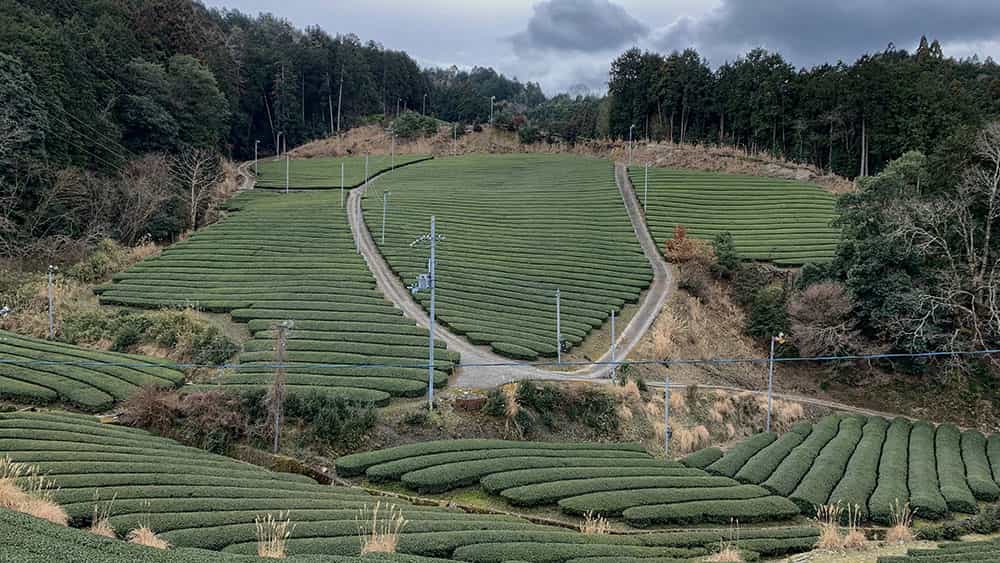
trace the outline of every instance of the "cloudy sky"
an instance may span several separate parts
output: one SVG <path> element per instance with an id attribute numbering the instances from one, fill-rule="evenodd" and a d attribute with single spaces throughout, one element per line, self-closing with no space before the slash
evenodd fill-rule
<path id="1" fill-rule="evenodd" d="M 694 46 L 715 66 L 758 46 L 778 51 L 798 67 L 827 62 L 852 61 L 863 53 L 882 50 L 890 43 L 912 50 L 922 33 L 941 42 L 946 56 L 963 57 L 975 54 L 1000 60 L 1000 0 L 347 0 L 203 0 L 208 6 L 233 8 L 253 14 L 265 11 L 288 19 L 297 26 L 318 25 L 331 33 L 355 33 L 364 40 L 375 40 L 392 49 L 405 50 L 423 66 L 491 66 L 510 76 L 540 82 L 545 92 L 605 90 L 610 60 L 632 45 L 663 52 Z"/>

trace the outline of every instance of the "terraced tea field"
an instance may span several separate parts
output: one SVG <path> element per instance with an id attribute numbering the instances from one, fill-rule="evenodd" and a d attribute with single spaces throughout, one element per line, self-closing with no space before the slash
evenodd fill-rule
<path id="1" fill-rule="evenodd" d="M 993 562 L 1000 561 L 1000 540 L 993 540 L 989 541 L 979 541 L 955 542 L 942 544 L 936 549 L 910 549 L 905 556 L 884 556 L 878 558 L 877 563 L 942 563 Z"/>
<path id="2" fill-rule="evenodd" d="M 834 195 L 815 185 L 770 178 L 667 169 L 650 167 L 647 207 L 647 221 L 651 234 L 661 247 L 664 241 L 673 237 L 675 225 L 684 225 L 689 236 L 710 240 L 720 232 L 732 232 L 737 251 L 743 258 L 770 261 L 783 265 L 799 265 L 809 262 L 825 262 L 832 259 L 840 237 L 839 230 L 831 225 L 836 216 Z M 645 170 L 634 165 L 629 171 L 637 197 L 643 199 Z"/>
<path id="3" fill-rule="evenodd" d="M 814 514 L 817 506 L 827 504 L 859 505 L 863 516 L 879 523 L 889 523 L 891 503 L 909 503 L 921 519 L 941 519 L 952 513 L 976 513 L 978 501 L 1000 500 L 1000 488 L 993 476 L 1000 476 L 1000 434 L 987 437 L 977 431 L 960 432 L 954 425 L 946 424 L 936 427 L 926 422 L 912 422 L 901 418 L 889 421 L 879 417 L 847 416 L 829 416 L 814 425 L 801 425 L 779 437 L 772 433 L 758 434 L 741 443 L 703 468 L 709 473 L 733 478 L 742 483 L 759 485 L 777 495 L 788 497 L 807 515 Z M 705 456 L 695 452 L 687 461 L 689 465 L 702 465 L 692 460 Z"/>
<path id="4" fill-rule="evenodd" d="M 320 189 L 341 188 L 341 164 L 344 164 L 344 184 L 347 189 L 362 185 L 365 177 L 365 155 L 349 157 L 321 157 L 305 159 L 289 159 L 288 168 L 289 188 L 298 190 L 305 189 Z M 258 160 L 258 176 L 255 187 L 270 189 L 284 189 L 286 176 L 286 164 L 284 159 L 274 160 L 269 158 Z M 369 177 L 388 170 L 392 167 L 392 159 L 390 155 L 370 155 L 369 160 Z M 399 167 L 430 158 L 422 155 L 395 155 L 395 166 Z"/>
<path id="5" fill-rule="evenodd" d="M 110 501 L 110 523 L 120 535 L 141 521 L 177 547 L 218 550 L 236 554 L 256 553 L 255 516 L 287 509 L 295 525 L 288 543 L 289 554 L 357 555 L 360 550 L 359 533 L 366 525 L 359 522 L 360 509 L 371 506 L 377 499 L 359 489 L 320 485 L 302 476 L 276 473 L 189 447 L 138 430 L 100 424 L 93 418 L 71 414 L 18 412 L 0 414 L 0 450 L 15 461 L 37 465 L 59 488 L 54 497 L 69 513 L 75 526 L 88 525 L 97 497 L 103 507 Z M 541 563 L 572 561 L 587 557 L 691 557 L 704 555 L 728 533 L 727 529 L 633 535 L 584 535 L 569 529 L 534 524 L 517 517 L 473 514 L 436 507 L 417 506 L 392 498 L 406 520 L 397 549 L 400 553 L 487 563 L 516 560 Z M 770 555 L 799 550 L 815 541 L 816 531 L 811 528 L 743 530 L 740 547 Z M 625 445 L 618 453 L 633 451 Z"/>
<path id="6" fill-rule="evenodd" d="M 791 519 L 800 512 L 797 506 L 759 486 L 742 484 L 728 476 L 712 475 L 703 470 L 655 459 L 637 444 L 570 444 L 484 440 L 445 440 L 415 444 L 343 457 L 337 460 L 337 475 L 348 477 L 364 476 L 369 482 L 399 481 L 406 488 L 422 494 L 441 493 L 462 487 L 477 486 L 517 507 L 556 505 L 566 514 L 581 516 L 589 512 L 620 518 L 633 527 L 713 523 L 726 525 L 734 518 L 744 523 Z"/>
<path id="7" fill-rule="evenodd" d="M 161 362 L 152 358 L 88 350 L 74 346 L 16 335 L 5 331 L 0 331 L 0 398 L 31 404 L 66 403 L 88 411 L 108 410 L 115 402 L 123 400 L 135 390 L 144 385 L 175 387 L 183 382 L 184 376 L 182 372 L 163 366 Z"/>
<path id="8" fill-rule="evenodd" d="M 555 291 L 561 289 L 561 330 L 566 346 L 578 345 L 592 330 L 603 325 L 613 311 L 636 301 L 652 280 L 652 271 L 640 247 L 614 179 L 611 162 L 564 155 L 490 155 L 439 159 L 409 166 L 384 177 L 369 187 L 363 202 L 365 220 L 376 241 L 380 243 L 383 193 L 390 192 L 386 238 L 379 250 L 402 281 L 410 285 L 427 266 L 427 245 L 411 246 L 412 241 L 428 231 L 431 214 L 436 216 L 438 233 L 445 238 L 438 245 L 437 315 L 441 322 L 474 343 L 490 345 L 498 354 L 528 360 L 557 356 Z M 416 296 L 426 305 L 429 298 L 424 291 Z"/>
<path id="9" fill-rule="evenodd" d="M 114 277 L 113 283 L 99 289 L 101 303 L 142 307 L 193 306 L 205 311 L 230 312 L 234 320 L 246 323 L 253 337 L 238 356 L 239 370 L 221 380 L 224 385 L 234 389 L 269 383 L 273 376 L 275 325 L 289 319 L 294 322 L 287 348 L 290 391 L 321 390 L 357 401 L 385 404 L 391 396 L 418 397 L 426 392 L 427 332 L 407 319 L 379 294 L 362 258 L 357 255 L 338 193 L 286 193 L 246 192 L 231 202 L 233 213 L 223 221 L 194 233 L 190 238 Z M 456 358 L 441 345 L 437 351 L 435 383 L 443 386 Z"/>

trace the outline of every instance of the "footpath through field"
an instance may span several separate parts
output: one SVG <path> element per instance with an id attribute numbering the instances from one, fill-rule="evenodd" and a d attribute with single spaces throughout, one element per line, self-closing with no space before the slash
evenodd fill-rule
<path id="1" fill-rule="evenodd" d="M 462 359 L 455 385 L 467 388 L 488 388 L 523 379 L 551 379 L 572 380 L 605 378 L 609 376 L 612 368 L 605 365 L 590 366 L 573 371 L 552 371 L 533 366 L 519 365 L 485 366 L 481 364 L 512 363 L 508 359 L 494 353 L 484 346 L 476 346 L 437 324 L 436 335 L 445 342 L 450 350 L 460 352 Z M 617 340 L 616 353 L 619 358 L 625 358 L 641 338 L 660 312 L 672 287 L 671 267 L 663 260 L 645 226 L 639 204 L 629 183 L 627 172 L 621 164 L 615 166 L 615 179 L 633 227 L 654 273 L 653 281 L 641 302 L 639 310 Z M 361 201 L 366 187 L 362 186 L 352 191 L 348 201 L 348 219 L 355 238 L 380 290 L 409 317 L 424 327 L 428 326 L 428 315 L 392 270 L 378 249 L 364 222 Z M 597 360 L 603 362 L 610 360 L 610 350 Z"/>

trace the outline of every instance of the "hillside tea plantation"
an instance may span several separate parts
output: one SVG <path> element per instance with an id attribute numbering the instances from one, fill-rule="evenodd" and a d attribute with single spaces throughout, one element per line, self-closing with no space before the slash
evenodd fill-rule
<path id="1" fill-rule="evenodd" d="M 806 515 L 815 514 L 816 507 L 827 504 L 859 505 L 863 519 L 889 525 L 891 518 L 890 505 L 909 503 L 920 519 L 941 519 L 952 513 L 976 514 L 979 501 L 993 502 L 1000 499 L 1000 487 L 993 476 L 1000 476 L 1000 435 L 986 437 L 976 430 L 961 432 L 955 425 L 945 424 L 936 427 L 926 422 L 913 422 L 900 418 L 890 421 L 877 417 L 830 415 L 813 425 L 801 424 L 779 437 L 771 433 L 758 434 L 745 440 L 705 467 L 709 474 L 733 478 L 741 483 L 761 486 L 776 495 L 787 497 Z M 706 454 L 696 452 L 681 462 L 697 466 Z"/>
<path id="2" fill-rule="evenodd" d="M 736 249 L 741 258 L 772 261 L 782 265 L 799 265 L 809 262 L 831 261 L 840 237 L 839 230 L 831 224 L 836 217 L 834 195 L 815 185 L 778 179 L 649 167 L 648 171 L 647 224 L 654 239 L 660 244 L 674 236 L 674 227 L 684 225 L 689 236 L 710 240 L 722 232 L 732 232 Z M 638 199 L 642 202 L 644 195 L 645 169 L 634 165 L 628 171 Z"/>
<path id="3" fill-rule="evenodd" d="M 278 473 L 185 446 L 138 430 L 102 424 L 89 417 L 60 413 L 0 413 L 0 451 L 17 462 L 37 465 L 59 487 L 54 499 L 67 510 L 75 526 L 88 526 L 95 504 L 110 508 L 110 524 L 120 536 L 141 522 L 178 548 L 200 548 L 247 555 L 256 553 L 255 516 L 287 510 L 295 525 L 287 545 L 290 554 L 356 555 L 360 552 L 359 511 L 378 500 L 360 489 L 320 485 L 303 476 Z M 412 505 L 392 498 L 406 520 L 398 545 L 398 553 L 481 562 L 508 561 L 516 552 L 518 560 L 533 562 L 561 562 L 586 557 L 628 556 L 688 558 L 705 554 L 728 533 L 725 529 L 634 535 L 585 535 L 569 529 L 534 524 L 517 517 L 471 514 L 456 510 Z M 745 531 L 741 535 L 740 547 L 763 554 L 773 555 L 803 550 L 816 541 L 816 531 L 810 527 Z M 641 452 L 629 445 L 602 450 L 638 456 Z M 555 446 L 560 449 L 587 452 L 595 445 Z M 377 453 L 370 460 L 391 459 Z"/>
<path id="4" fill-rule="evenodd" d="M 437 317 L 451 330 L 508 357 L 527 360 L 557 356 L 555 290 L 561 290 L 561 333 L 566 346 L 575 346 L 608 319 L 611 312 L 637 300 L 652 280 L 652 270 L 640 247 L 613 177 L 611 162 L 564 155 L 519 155 L 449 157 L 412 165 L 381 178 L 369 187 L 363 202 L 365 221 L 389 264 L 406 285 L 412 283 L 427 266 L 427 245 L 410 247 L 412 241 L 428 231 L 430 216 L 436 215 L 438 233 L 445 238 L 438 245 Z M 383 192 L 390 192 L 385 244 L 380 244 Z M 416 296 L 427 307 L 429 298 L 424 291 Z"/>
<path id="5" fill-rule="evenodd" d="M 289 158 L 288 169 L 289 188 L 297 190 L 308 189 L 324 189 L 341 188 L 341 164 L 344 164 L 344 186 L 349 189 L 363 184 L 365 177 L 365 155 L 345 157 L 320 157 L 305 159 Z M 269 158 L 258 160 L 258 173 L 256 188 L 273 189 L 284 189 L 286 176 L 286 163 L 284 158 L 277 160 Z M 370 155 L 368 165 L 370 177 L 391 169 L 393 161 L 391 155 Z M 430 157 L 417 155 L 396 155 L 394 160 L 396 168 L 424 160 Z"/>
<path id="6" fill-rule="evenodd" d="M 0 398 L 32 404 L 65 403 L 87 411 L 99 411 L 108 409 L 116 402 L 123 400 L 140 386 L 153 385 L 164 387 L 176 387 L 184 381 L 183 373 L 165 366 L 163 362 L 151 358 L 114 353 L 93 351 L 65 344 L 16 335 L 5 331 L 0 332 Z"/>
<path id="7" fill-rule="evenodd" d="M 427 331 L 415 325 L 381 295 L 363 259 L 358 255 L 337 193 L 282 193 L 246 192 L 232 200 L 230 216 L 114 277 L 113 283 L 98 289 L 101 303 L 140 307 L 192 306 L 204 311 L 229 312 L 235 321 L 247 323 L 253 337 L 238 356 L 239 368 L 220 382 L 233 389 L 269 384 L 273 376 L 275 325 L 289 319 L 294 322 L 287 348 L 289 391 L 320 390 L 363 403 L 385 404 L 391 396 L 412 397 L 426 393 Z M 437 350 L 435 384 L 444 385 L 456 357 L 441 345 Z"/>
<path id="8" fill-rule="evenodd" d="M 337 460 L 337 475 L 348 477 L 364 476 L 371 483 L 395 481 L 420 494 L 441 493 L 463 487 L 476 486 L 516 507 L 535 507 L 555 504 L 565 514 L 581 516 L 590 513 L 622 518 L 628 525 L 642 528 L 661 525 L 726 524 L 735 518 L 744 523 L 791 519 L 799 513 L 797 506 L 759 486 L 741 484 L 729 476 L 712 475 L 701 469 L 655 459 L 637 444 L 510 442 L 491 440 L 443 440 L 409 445 L 343 457 Z"/>
<path id="9" fill-rule="evenodd" d="M 1000 540 L 995 539 L 990 541 L 977 541 L 957 542 L 941 544 L 937 549 L 910 549 L 904 556 L 885 556 L 877 558 L 877 563 L 955 563 L 978 562 L 991 562 L 1000 561 Z"/>

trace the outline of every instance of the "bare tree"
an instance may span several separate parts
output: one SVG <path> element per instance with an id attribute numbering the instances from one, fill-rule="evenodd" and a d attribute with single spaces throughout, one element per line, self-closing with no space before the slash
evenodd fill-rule
<path id="1" fill-rule="evenodd" d="M 905 199 L 892 208 L 889 215 L 895 224 L 893 236 L 923 259 L 942 265 L 933 271 L 934 282 L 915 287 L 909 314 L 899 317 L 897 330 L 915 340 L 925 337 L 931 328 L 943 324 L 952 325 L 952 343 L 967 336 L 978 347 L 986 347 L 1000 335 L 1000 259 L 995 238 L 995 223 L 1000 216 L 1000 122 L 992 122 L 979 133 L 972 154 L 978 162 L 968 169 L 956 190 L 928 200 Z"/>
<path id="2" fill-rule="evenodd" d="M 189 216 L 189 228 L 193 229 L 197 227 L 199 214 L 210 199 L 217 185 L 223 181 L 224 173 L 220 156 L 214 151 L 207 149 L 194 149 L 188 151 L 172 160 L 171 165 L 172 174 L 175 180 L 184 190 Z"/>
<path id="3" fill-rule="evenodd" d="M 169 161 L 166 156 L 158 154 L 149 154 L 129 162 L 123 170 L 119 183 L 120 203 L 117 215 L 117 231 L 121 240 L 132 245 L 146 234 L 150 221 L 163 206 L 176 197 L 171 181 Z"/>
<path id="4" fill-rule="evenodd" d="M 811 285 L 791 299 L 788 308 L 793 342 L 805 356 L 820 356 L 856 352 L 859 348 L 859 334 L 853 314 L 854 305 L 845 287 L 839 283 L 826 282 Z"/>

